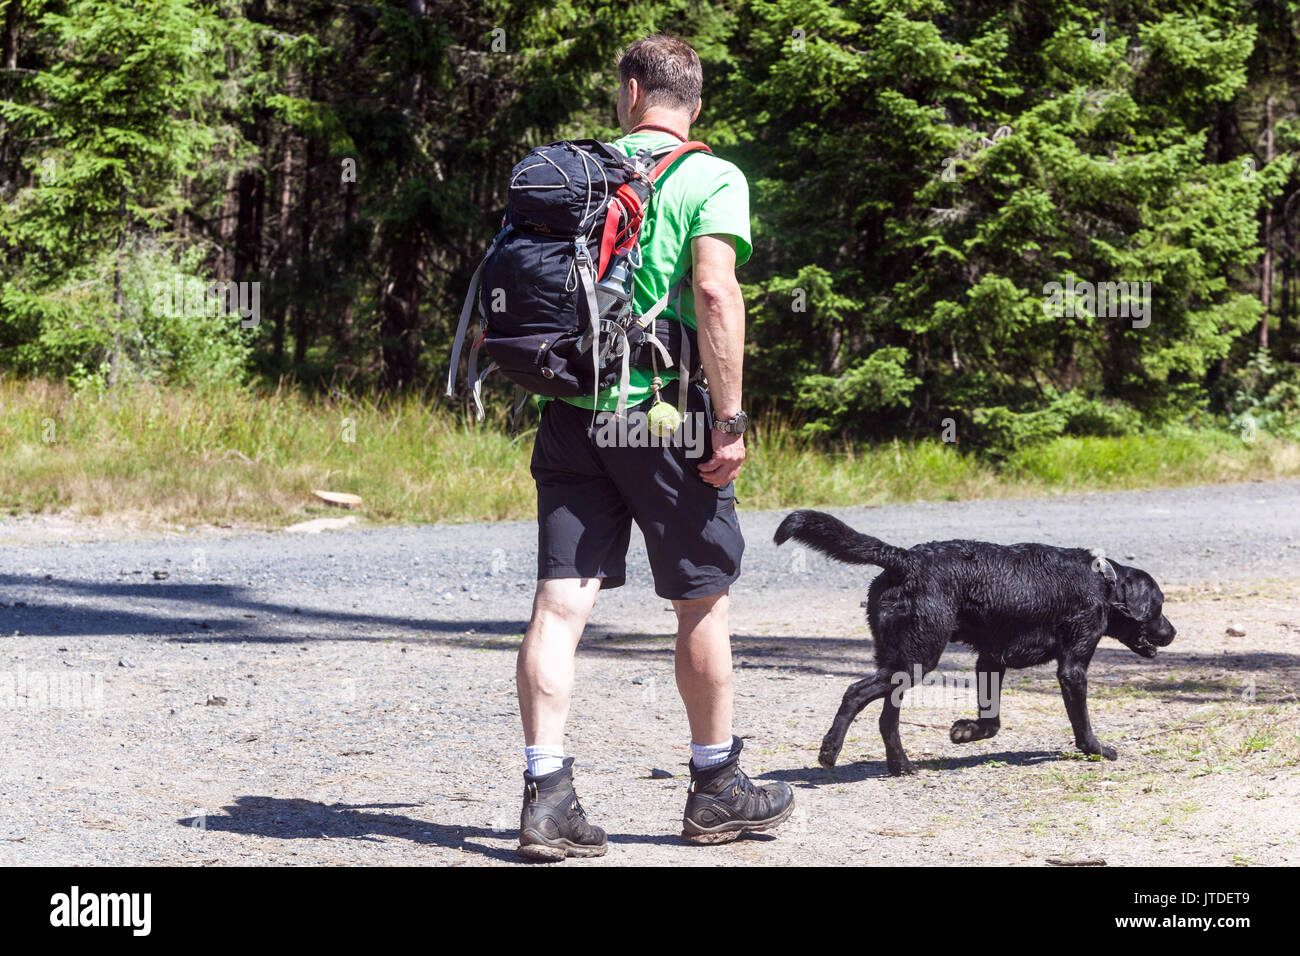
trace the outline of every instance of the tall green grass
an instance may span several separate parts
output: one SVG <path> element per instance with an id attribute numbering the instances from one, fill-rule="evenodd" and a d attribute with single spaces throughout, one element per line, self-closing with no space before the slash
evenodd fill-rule
<path id="1" fill-rule="evenodd" d="M 357 493 L 365 500 L 359 514 L 374 522 L 468 521 L 533 517 L 536 499 L 528 469 L 532 432 L 510 439 L 500 419 L 481 427 L 444 402 L 410 394 L 393 397 L 308 397 L 289 387 L 268 391 L 234 387 L 160 390 L 147 385 L 104 393 L 72 391 L 60 383 L 0 378 L 0 507 L 11 514 L 58 512 L 164 525 L 223 524 L 273 528 L 332 510 L 311 496 L 313 487 Z M 940 442 L 897 442 L 873 446 L 809 442 L 787 423 L 769 418 L 760 422 L 748 441 L 749 458 L 736 487 L 741 506 L 752 508 L 863 504 L 1030 495 L 1300 476 L 1300 446 L 1262 436 L 1251 444 L 1225 432 L 1189 431 L 1111 438 L 1063 438 L 1022 451 L 998 468 Z"/>

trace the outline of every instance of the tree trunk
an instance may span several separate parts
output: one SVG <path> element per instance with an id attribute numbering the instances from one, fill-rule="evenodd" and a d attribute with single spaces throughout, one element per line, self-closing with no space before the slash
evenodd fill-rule
<path id="1" fill-rule="evenodd" d="M 355 307 L 356 295 L 350 289 L 346 294 L 346 298 L 337 331 L 337 346 L 343 359 L 347 362 L 355 341 Z M 345 184 L 345 203 L 343 233 L 350 243 L 357 216 L 357 183 L 353 181 Z"/>
<path id="2" fill-rule="evenodd" d="M 115 322 L 112 335 L 113 343 L 109 358 L 108 386 L 112 387 L 117 384 L 120 371 L 121 331 L 124 321 L 124 300 L 122 288 L 123 257 L 127 234 L 126 209 L 126 187 L 124 183 L 119 186 L 119 204 L 118 211 L 120 223 L 119 236 L 115 255 L 114 274 L 114 300 Z"/>
<path id="3" fill-rule="evenodd" d="M 1258 333 L 1258 347 L 1262 352 L 1268 349 L 1269 323 L 1272 301 L 1273 271 L 1272 229 L 1273 207 L 1271 200 L 1265 209 L 1263 224 L 1263 258 L 1261 270 L 1261 282 L 1260 299 L 1263 306 L 1263 313 Z M 1274 98 L 1270 91 L 1265 100 L 1265 150 L 1264 161 L 1266 166 L 1274 160 L 1273 110 Z"/>
<path id="4" fill-rule="evenodd" d="M 281 287 L 288 271 L 289 257 L 288 253 L 290 232 L 289 221 L 293 162 L 292 147 L 292 132 L 285 131 L 284 158 L 280 177 L 279 228 L 275 267 L 273 275 L 278 293 L 275 297 L 276 305 L 272 310 L 273 327 L 272 340 L 272 356 L 275 367 L 280 369 L 284 357 L 286 298 Z"/>
<path id="5" fill-rule="evenodd" d="M 382 380 L 385 388 L 395 389 L 414 383 L 417 379 L 421 338 L 419 310 L 419 267 L 422 245 L 418 226 L 414 225 L 401 236 L 396 237 L 390 249 L 388 273 L 381 301 L 381 342 Z"/>
<path id="6" fill-rule="evenodd" d="M 6 70 L 13 70 L 17 69 L 18 45 L 18 26 L 21 9 L 21 0 L 9 0 L 5 13 L 3 33 L 0 37 L 0 67 Z M 0 162 L 6 153 L 7 127 L 4 118 L 0 116 Z M 6 76 L 0 79 L 0 96 L 8 100 L 10 78 Z M 1 184 L 4 178 L 0 178 Z"/>
<path id="7" fill-rule="evenodd" d="M 1300 291 L 1300 272 L 1297 268 L 1297 253 L 1296 216 L 1300 211 L 1300 189 L 1284 197 L 1282 205 L 1282 228 L 1281 299 L 1279 315 L 1279 343 L 1289 339 L 1300 324 L 1299 318 L 1300 306 L 1297 296 Z"/>
<path id="8" fill-rule="evenodd" d="M 237 202 L 238 208 L 234 242 L 234 258 L 233 275 L 236 280 L 242 280 L 246 275 L 260 271 L 265 184 L 265 178 L 260 168 L 241 172 L 237 180 Z"/>
<path id="9" fill-rule="evenodd" d="M 422 225 L 411 218 L 399 235 L 393 237 L 388 249 L 388 261 L 380 305 L 382 381 L 385 388 L 396 389 L 417 381 L 420 349 L 419 280 L 421 259 L 424 251 Z M 418 73 L 412 72 L 404 88 L 401 100 L 402 112 L 410 125 L 418 121 L 418 100 L 422 89 Z M 408 0 L 408 13 L 418 21 L 426 16 L 425 0 Z"/>
<path id="10" fill-rule="evenodd" d="M 233 237 L 236 226 L 238 203 L 237 176 L 232 170 L 225 179 L 224 194 L 218 227 L 219 243 L 216 267 L 217 279 L 223 282 L 230 281 L 234 271 L 234 260 Z"/>
<path id="11" fill-rule="evenodd" d="M 0 39 L 0 64 L 4 69 L 13 70 L 17 68 L 18 39 L 18 24 L 21 12 L 21 0 L 10 0 L 5 11 L 4 30 L 3 35 Z"/>
<path id="12" fill-rule="evenodd" d="M 315 209 L 312 173 L 316 158 L 316 145 L 314 139 L 308 138 L 306 145 L 302 195 L 302 210 L 298 249 L 297 275 L 298 279 L 294 305 L 294 339 L 293 362 L 296 369 L 304 364 L 309 341 L 311 312 L 309 301 L 313 292 L 311 288 L 314 271 L 311 256 L 311 247 L 315 224 Z"/>

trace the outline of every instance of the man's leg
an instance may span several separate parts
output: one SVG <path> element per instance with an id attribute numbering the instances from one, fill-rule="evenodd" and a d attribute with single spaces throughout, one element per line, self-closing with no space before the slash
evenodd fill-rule
<path id="1" fill-rule="evenodd" d="M 691 734 L 691 785 L 684 814 L 682 836 L 692 843 L 719 843 L 737 839 L 742 833 L 770 829 L 785 820 L 792 810 L 793 793 L 785 782 L 756 787 L 738 766 L 742 742 L 731 733 L 734 696 L 728 614 L 730 593 L 725 589 L 710 596 L 673 601 L 678 620 L 675 667 L 678 690 L 686 707 Z"/>
<path id="2" fill-rule="evenodd" d="M 574 680 L 576 648 L 601 586 L 600 578 L 548 578 L 538 580 L 531 619 L 517 658 L 517 686 L 529 765 L 525 775 L 524 805 L 521 813 L 519 855 L 527 859 L 550 862 L 573 856 L 600 856 L 606 851 L 605 831 L 588 823 L 573 786 L 572 758 L 563 758 L 564 731 Z"/>
<path id="3" fill-rule="evenodd" d="M 600 589 L 599 578 L 553 578 L 538 581 L 533 604 L 532 616 L 517 658 L 517 687 L 526 746 L 562 746 L 574 679 L 576 649 Z"/>
<path id="4" fill-rule="evenodd" d="M 587 431 L 590 412 L 559 400 L 546 404 L 535 439 L 530 471 L 538 487 L 538 580 L 531 619 L 517 659 L 517 688 L 525 740 L 524 804 L 521 813 L 519 855 L 533 860 L 560 860 L 568 856 L 600 856 L 606 851 L 606 833 L 588 823 L 573 786 L 573 758 L 563 756 L 564 731 L 573 684 L 576 648 L 599 590 L 623 585 L 632 517 L 616 486 L 605 473 Z"/>
<path id="5" fill-rule="evenodd" d="M 725 590 L 707 597 L 672 602 L 678 619 L 675 665 L 677 687 L 685 705 L 693 743 L 700 745 L 726 743 L 729 750 L 732 736 L 733 689 L 731 649 L 728 623 L 729 591 Z"/>
<path id="6" fill-rule="evenodd" d="M 694 441 L 683 427 L 680 440 L 649 448 L 619 447 L 601 449 L 601 461 L 643 533 L 658 596 L 671 600 L 678 617 L 675 670 L 678 689 L 686 706 L 691 733 L 690 788 L 683 817 L 683 837 L 692 843 L 717 843 L 737 838 L 744 832 L 770 829 L 789 817 L 794 793 L 783 781 L 756 787 L 738 766 L 742 743 L 732 732 L 733 691 L 728 616 L 728 590 L 739 574 L 745 544 L 734 508 L 734 487 L 716 488 L 701 479 L 697 466 L 711 457 L 710 413 L 706 391 L 698 386 L 689 386 L 688 421 L 697 423 Z M 680 381 L 663 390 L 662 401 L 675 405 Z M 646 414 L 648 402 L 628 412 L 629 416 Z"/>

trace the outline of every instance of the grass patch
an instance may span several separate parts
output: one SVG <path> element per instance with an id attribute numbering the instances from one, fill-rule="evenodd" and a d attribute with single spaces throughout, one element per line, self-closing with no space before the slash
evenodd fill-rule
<path id="1" fill-rule="evenodd" d="M 1295 767 L 1300 761 L 1300 705 L 1285 703 L 1276 705 L 1256 705 L 1246 704 L 1223 707 L 1198 719 L 1199 725 L 1170 733 L 1167 743 L 1172 756 L 1194 765 L 1193 774 L 1200 776 L 1236 769 L 1261 774 L 1270 773 L 1281 767 Z"/>
<path id="2" fill-rule="evenodd" d="M 358 514 L 374 523 L 530 519 L 535 513 L 534 489 L 528 470 L 533 433 L 508 438 L 502 416 L 482 427 L 444 401 L 417 395 L 374 397 L 307 395 L 289 387 L 270 391 L 247 388 L 164 389 L 142 386 L 100 394 L 46 381 L 0 377 L 0 507 L 11 514 L 62 512 L 81 516 L 125 518 L 161 525 L 219 524 L 275 528 L 328 510 L 309 495 L 313 487 L 352 492 L 366 499 Z M 1300 446 L 1264 436 L 1249 444 L 1226 432 L 1187 431 L 1115 438 L 1062 438 L 1019 452 L 999 468 L 938 441 L 895 442 L 871 446 L 812 442 L 783 420 L 761 420 L 750 437 L 747 465 L 736 485 L 743 508 L 861 505 L 1036 495 L 1300 476 Z"/>

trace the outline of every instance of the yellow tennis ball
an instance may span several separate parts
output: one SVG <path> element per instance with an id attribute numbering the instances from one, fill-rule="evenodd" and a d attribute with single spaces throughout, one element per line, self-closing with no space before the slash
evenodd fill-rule
<path id="1" fill-rule="evenodd" d="M 675 407 L 667 403 L 660 401 L 653 404 L 647 415 L 647 421 L 650 432 L 661 438 L 671 437 L 681 425 L 681 415 Z"/>

